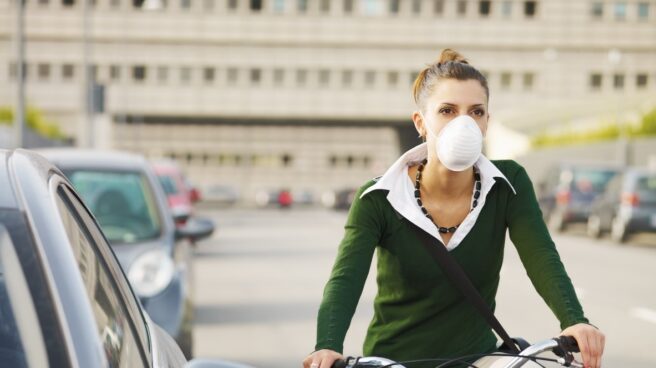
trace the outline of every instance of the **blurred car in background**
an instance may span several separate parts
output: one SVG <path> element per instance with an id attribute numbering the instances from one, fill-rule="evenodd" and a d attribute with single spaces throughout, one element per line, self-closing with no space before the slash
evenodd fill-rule
<path id="1" fill-rule="evenodd" d="M 166 195 L 168 204 L 173 215 L 176 226 L 184 226 L 187 221 L 193 214 L 193 199 L 198 199 L 198 194 L 192 195 L 193 191 L 192 188 L 184 176 L 181 169 L 173 161 L 156 161 L 152 163 L 153 169 Z"/>
<path id="2" fill-rule="evenodd" d="M 258 207 L 262 208 L 275 206 L 281 208 L 290 208 L 294 203 L 294 199 L 290 191 L 286 189 L 275 189 L 273 190 L 261 190 L 256 193 L 255 202 Z"/>
<path id="3" fill-rule="evenodd" d="M 555 166 L 550 169 L 544 179 L 539 185 L 538 200 L 545 219 L 552 230 L 563 231 L 570 223 L 586 223 L 592 203 L 605 189 L 610 180 L 620 171 L 620 167 L 593 163 L 564 163 Z"/>
<path id="4" fill-rule="evenodd" d="M 228 185 L 215 184 L 206 187 L 202 192 L 202 202 L 207 204 L 221 206 L 231 206 L 236 204 L 239 200 L 239 194 L 238 190 L 233 187 Z"/>
<path id="5" fill-rule="evenodd" d="M 349 210 L 353 202 L 355 195 L 357 191 L 357 188 L 345 188 L 330 192 L 325 192 L 322 196 L 322 202 L 325 207 L 331 208 L 337 210 Z"/>
<path id="6" fill-rule="evenodd" d="M 130 153 L 89 151 L 74 149 L 52 149 L 39 151 L 60 169 L 68 178 L 98 221 L 104 233 L 114 250 L 134 289 L 151 318 L 176 340 L 187 357 L 191 357 L 192 341 L 193 307 L 190 284 L 191 258 L 188 241 L 180 241 L 183 237 L 193 242 L 208 236 L 213 232 L 213 225 L 194 223 L 193 227 L 176 228 L 163 190 L 150 165 L 144 157 Z"/>
<path id="7" fill-rule="evenodd" d="M 593 237 L 599 237 L 605 232 L 610 232 L 611 236 L 615 241 L 624 242 L 630 234 L 641 232 L 656 232 L 656 171 L 650 171 L 645 169 L 631 168 L 613 178 L 609 183 L 604 193 L 593 203 L 587 225 L 587 233 Z"/>
<path id="8" fill-rule="evenodd" d="M 98 223 L 70 183 L 61 172 L 42 157 L 30 151 L 20 150 L 12 151 L 0 150 L 0 216 L 0 366 L 16 368 L 37 367 L 134 367 L 249 368 L 244 365 L 216 360 L 199 360 L 187 362 L 182 352 L 171 337 L 152 321 L 136 297 L 113 251 L 120 247 L 110 246 Z"/>

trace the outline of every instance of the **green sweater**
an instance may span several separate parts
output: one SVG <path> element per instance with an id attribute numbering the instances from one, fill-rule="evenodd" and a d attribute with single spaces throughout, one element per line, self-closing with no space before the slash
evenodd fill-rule
<path id="1" fill-rule="evenodd" d="M 351 207 L 345 226 L 345 233 L 319 308 L 316 349 L 329 349 L 339 352 L 343 351 L 343 341 L 362 291 L 371 263 L 374 251 L 377 247 L 377 280 L 378 292 L 374 302 L 374 316 L 369 327 L 363 349 L 364 356 L 381 356 L 397 361 L 430 358 L 446 358 L 493 351 L 496 346 L 496 337 L 483 318 L 445 277 L 434 260 L 423 247 L 407 220 L 400 217 L 386 199 L 387 190 L 374 190 L 360 199 L 360 195 L 376 181 L 372 180 L 360 188 Z M 524 169 L 514 161 L 492 161 L 509 180 L 516 191 L 516 196 L 504 180 L 498 180 L 491 190 L 474 226 L 458 246 L 450 252 L 493 310 L 500 277 L 507 229 L 530 279 L 536 289 L 560 321 L 561 330 L 576 323 L 587 323 L 573 287 L 543 220 L 530 179 Z"/>

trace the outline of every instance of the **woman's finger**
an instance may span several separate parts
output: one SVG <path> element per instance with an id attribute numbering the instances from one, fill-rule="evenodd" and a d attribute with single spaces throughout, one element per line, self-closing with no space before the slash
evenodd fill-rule
<path id="1" fill-rule="evenodd" d="M 585 335 L 588 342 L 590 354 L 591 359 L 589 364 L 591 368 L 599 368 L 599 354 L 597 342 L 596 338 L 597 337 L 592 334 L 589 333 Z"/>

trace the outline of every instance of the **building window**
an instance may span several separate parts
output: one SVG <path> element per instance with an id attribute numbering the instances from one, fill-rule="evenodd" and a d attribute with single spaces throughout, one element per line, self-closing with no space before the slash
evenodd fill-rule
<path id="1" fill-rule="evenodd" d="M 232 11 L 236 11 L 238 7 L 238 1 L 236 0 L 228 0 L 227 4 L 228 10 Z"/>
<path id="2" fill-rule="evenodd" d="M 640 74 L 637 74 L 636 77 L 636 86 L 641 89 L 646 87 L 648 83 L 648 75 L 644 73 Z"/>
<path id="3" fill-rule="evenodd" d="M 412 3 L 412 11 L 414 15 L 419 15 L 421 12 L 421 0 L 413 0 Z"/>
<path id="4" fill-rule="evenodd" d="M 353 0 L 344 0 L 343 7 L 344 13 L 347 14 L 351 14 L 353 11 Z"/>
<path id="5" fill-rule="evenodd" d="M 285 4 L 285 0 L 274 0 L 273 4 L 273 8 L 274 12 L 278 13 L 282 13 L 284 12 Z"/>
<path id="6" fill-rule="evenodd" d="M 166 83 L 168 79 L 168 68 L 165 66 L 160 66 L 157 68 L 156 75 L 157 79 L 159 83 Z"/>
<path id="7" fill-rule="evenodd" d="M 409 75 L 409 81 L 410 85 L 413 85 L 415 82 L 420 73 L 420 71 L 411 71 Z"/>
<path id="8" fill-rule="evenodd" d="M 361 5 L 361 9 L 364 15 L 369 16 L 379 16 L 385 14 L 385 2 L 382 0 L 362 0 Z"/>
<path id="9" fill-rule="evenodd" d="M 299 13 L 306 13 L 308 9 L 308 0 L 297 0 L 297 9 Z"/>
<path id="10" fill-rule="evenodd" d="M 191 7 L 191 0 L 180 0 L 180 8 L 184 10 L 189 10 Z"/>
<path id="11" fill-rule="evenodd" d="M 307 74 L 308 74 L 307 70 L 303 69 L 300 69 L 296 71 L 296 84 L 299 86 L 305 86 L 307 82 Z"/>
<path id="12" fill-rule="evenodd" d="M 273 81 L 274 85 L 279 86 L 283 84 L 284 82 L 284 70 L 279 68 L 277 68 L 273 70 Z"/>
<path id="13" fill-rule="evenodd" d="M 593 18 L 599 19 L 603 18 L 603 10 L 604 6 L 603 2 L 596 1 L 592 3 L 591 10 L 591 14 Z"/>
<path id="14" fill-rule="evenodd" d="M 188 84 L 191 82 L 192 76 L 192 72 L 191 67 L 185 66 L 180 68 L 180 81 L 184 84 Z"/>
<path id="15" fill-rule="evenodd" d="M 323 69 L 319 71 L 319 84 L 324 87 L 329 85 L 330 81 L 330 71 L 326 69 Z"/>
<path id="16" fill-rule="evenodd" d="M 46 80 L 50 78 L 50 65 L 48 64 L 38 64 L 37 67 L 37 73 L 38 79 L 42 80 Z"/>
<path id="17" fill-rule="evenodd" d="M 596 90 L 600 90 L 602 86 L 602 75 L 599 73 L 594 73 L 590 75 L 590 85 L 591 89 Z"/>
<path id="18" fill-rule="evenodd" d="M 457 5 L 457 14 L 461 16 L 465 16 L 467 12 L 467 1 L 465 0 L 458 0 Z"/>
<path id="19" fill-rule="evenodd" d="M 364 77 L 365 82 L 365 86 L 369 87 L 373 87 L 375 83 L 375 79 L 376 75 L 375 71 L 366 71 Z"/>
<path id="20" fill-rule="evenodd" d="M 66 7 L 71 7 L 75 5 L 75 0 L 62 0 L 62 5 Z"/>
<path id="21" fill-rule="evenodd" d="M 649 3 L 643 2 L 639 3 L 638 4 L 638 19 L 641 20 L 647 20 L 649 17 Z"/>
<path id="22" fill-rule="evenodd" d="M 614 8 L 614 16 L 616 20 L 625 20 L 626 18 L 626 3 L 624 2 L 618 2 L 620 3 L 615 3 Z"/>
<path id="23" fill-rule="evenodd" d="M 203 79 L 206 83 L 210 83 L 214 82 L 215 78 L 215 73 L 216 75 L 215 68 L 213 67 L 205 67 L 203 70 Z"/>
<path id="24" fill-rule="evenodd" d="M 387 74 L 387 82 L 388 86 L 393 87 L 397 86 L 398 82 L 399 73 L 396 71 L 389 71 Z"/>
<path id="25" fill-rule="evenodd" d="M 512 16 L 512 10 L 513 2 L 508 0 L 501 2 L 501 11 L 502 15 L 504 18 L 508 18 Z"/>
<path id="26" fill-rule="evenodd" d="M 261 81 L 262 73 L 261 69 L 257 68 L 254 68 L 250 70 L 250 79 L 251 83 L 256 85 L 260 83 Z"/>
<path id="27" fill-rule="evenodd" d="M 395 15 L 399 13 L 400 7 L 400 0 L 389 0 L 389 10 L 391 14 Z"/>
<path id="28" fill-rule="evenodd" d="M 203 9 L 207 11 L 211 11 L 215 9 L 215 0 L 204 0 L 203 3 Z"/>
<path id="29" fill-rule="evenodd" d="M 614 74 L 613 79 L 613 85 L 615 89 L 623 89 L 624 87 L 624 82 L 625 78 L 623 74 Z"/>
<path id="30" fill-rule="evenodd" d="M 344 87 L 348 87 L 352 85 L 353 79 L 353 71 L 349 70 L 345 70 L 343 71 L 342 72 L 342 84 Z"/>
<path id="31" fill-rule="evenodd" d="M 444 0 L 434 0 L 433 5 L 434 5 L 433 8 L 435 14 L 440 15 L 444 13 Z"/>
<path id="32" fill-rule="evenodd" d="M 260 12 L 262 9 L 262 0 L 250 0 L 250 7 L 251 11 L 256 12 Z"/>
<path id="33" fill-rule="evenodd" d="M 121 0 L 110 0 L 110 2 L 109 3 L 111 8 L 119 8 L 121 6 L 120 1 Z"/>
<path id="34" fill-rule="evenodd" d="M 116 81 L 120 80 L 120 66 L 116 65 L 110 65 L 110 71 L 109 76 L 110 74 L 110 79 Z"/>
<path id="35" fill-rule="evenodd" d="M 74 65 L 72 64 L 64 64 L 62 67 L 62 75 L 63 79 L 69 80 L 74 78 L 75 70 Z"/>
<path id="36" fill-rule="evenodd" d="M 479 14 L 484 17 L 486 17 L 490 15 L 491 9 L 491 1 L 487 0 L 485 0 L 479 2 Z"/>
<path id="37" fill-rule="evenodd" d="M 49 2 L 49 0 L 39 0 L 38 3 L 39 5 L 43 6 L 47 6 Z"/>
<path id="38" fill-rule="evenodd" d="M 227 82 L 229 85 L 233 85 L 237 84 L 238 80 L 238 69 L 234 67 L 231 67 L 227 69 Z"/>
<path id="39" fill-rule="evenodd" d="M 133 80 L 140 82 L 145 80 L 146 78 L 146 67 L 143 65 L 137 65 L 132 67 L 132 76 Z"/>
<path id="40" fill-rule="evenodd" d="M 512 82 L 512 74 L 509 72 L 502 72 L 501 75 L 501 89 L 506 90 L 510 89 Z"/>
<path id="41" fill-rule="evenodd" d="M 525 16 L 531 18 L 535 16 L 537 11 L 537 2 L 535 1 L 525 1 L 524 4 L 524 12 Z"/>
<path id="42" fill-rule="evenodd" d="M 320 11 L 325 14 L 330 12 L 330 0 L 321 0 L 320 5 Z"/>
<path id="43" fill-rule="evenodd" d="M 534 73 L 528 72 L 523 74 L 523 87 L 525 90 L 529 90 L 533 89 L 534 82 L 535 76 L 534 78 Z"/>

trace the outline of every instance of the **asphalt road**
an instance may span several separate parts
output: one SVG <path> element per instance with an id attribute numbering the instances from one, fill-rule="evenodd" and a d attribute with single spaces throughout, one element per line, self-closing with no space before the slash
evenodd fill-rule
<path id="1" fill-rule="evenodd" d="M 279 368 L 300 367 L 302 359 L 313 350 L 315 335 L 315 319 L 323 288 L 329 274 L 347 213 L 318 209 L 267 210 L 217 209 L 205 210 L 204 214 L 215 219 L 218 228 L 213 237 L 197 245 L 194 265 L 195 321 L 194 332 L 196 356 L 227 359 L 247 363 L 259 368 Z M 575 229 L 567 234 L 553 236 L 589 319 L 608 335 L 603 367 L 639 368 L 656 367 L 656 247 L 653 237 L 634 238 L 631 245 L 619 246 L 608 240 L 591 240 Z M 533 342 L 558 335 L 559 323 L 531 285 L 512 245 L 508 240 L 498 299 L 497 315 L 511 335 L 524 337 Z M 372 270 L 345 342 L 345 354 L 360 355 L 362 341 L 371 315 L 376 286 Z"/>

